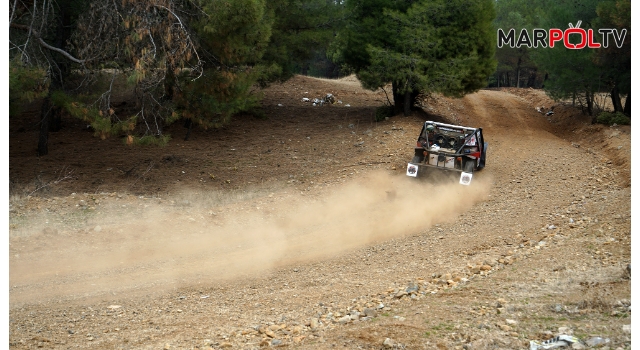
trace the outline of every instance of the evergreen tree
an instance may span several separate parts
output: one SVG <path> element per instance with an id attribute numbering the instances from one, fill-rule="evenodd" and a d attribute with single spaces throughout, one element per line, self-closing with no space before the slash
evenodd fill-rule
<path id="1" fill-rule="evenodd" d="M 534 87 L 540 79 L 537 67 L 531 58 L 531 53 L 534 49 L 524 46 L 511 48 L 510 45 L 504 45 L 496 49 L 496 58 L 498 63 L 495 80 L 491 85 L 496 86 Z M 513 28 L 517 39 L 522 29 L 526 29 L 528 33 L 532 33 L 533 28 L 541 28 L 539 23 L 541 16 L 540 10 L 541 5 L 544 0 L 501 0 L 496 3 L 496 10 L 497 14 L 494 22 L 495 30 L 501 29 L 506 33 Z"/>
<path id="2" fill-rule="evenodd" d="M 205 61 L 203 75 L 196 80 L 189 76 L 181 77 L 180 81 L 182 85 L 176 94 L 176 103 L 177 111 L 184 120 L 189 130 L 185 139 L 188 139 L 193 122 L 205 128 L 218 127 L 228 122 L 234 114 L 255 108 L 259 100 L 251 89 L 266 68 L 259 64 L 268 44 L 271 33 L 272 19 L 268 17 L 265 0 L 201 0 L 201 9 L 204 14 L 192 23 Z"/>
<path id="3" fill-rule="evenodd" d="M 603 79 L 603 70 L 594 61 L 595 49 L 569 49 L 562 45 L 556 44 L 554 48 L 540 49 L 533 51 L 533 58 L 536 63 L 549 77 L 544 83 L 544 88 L 548 95 L 557 100 L 562 99 L 571 99 L 580 103 L 588 115 L 594 115 L 594 99 L 596 92 L 600 91 L 604 84 Z M 557 3 L 546 8 L 546 16 L 541 24 L 546 28 L 565 28 L 570 23 L 576 25 L 578 20 L 582 20 L 581 29 L 592 29 L 597 33 L 595 25 L 597 0 L 586 0 L 577 5 L 572 3 Z M 577 36 L 571 36 L 570 42 L 575 44 L 581 39 Z"/>
<path id="4" fill-rule="evenodd" d="M 418 95 L 439 92 L 449 96 L 461 96 L 487 85 L 487 77 L 494 71 L 495 33 L 491 22 L 495 15 L 493 2 L 489 0 L 464 1 L 460 0 L 426 0 L 411 2 L 386 0 L 356 0 L 349 5 L 353 11 L 353 19 L 343 34 L 343 48 L 342 52 L 345 62 L 353 66 L 365 86 L 371 89 L 380 88 L 391 82 L 396 112 L 403 111 L 407 116 Z"/>
<path id="5" fill-rule="evenodd" d="M 267 11 L 273 22 L 271 39 L 263 57 L 262 64 L 267 68 L 260 78 L 260 83 L 264 86 L 273 81 L 283 81 L 298 73 L 307 74 L 309 70 L 309 61 L 314 59 L 321 60 L 326 57 L 327 50 L 333 40 L 335 35 L 344 23 L 345 13 L 345 6 L 341 1 L 325 0 L 271 0 L 267 2 Z"/>
<path id="6" fill-rule="evenodd" d="M 595 63 L 604 70 L 603 75 L 604 80 L 611 89 L 610 93 L 615 112 L 622 112 L 631 117 L 631 14 L 631 0 L 609 0 L 598 3 L 596 11 L 598 16 L 595 22 L 597 27 L 610 29 L 615 28 L 620 33 L 626 29 L 626 35 L 621 48 L 611 42 L 607 48 L 601 48 L 595 52 Z M 627 95 L 624 109 L 621 103 L 620 94 Z"/>

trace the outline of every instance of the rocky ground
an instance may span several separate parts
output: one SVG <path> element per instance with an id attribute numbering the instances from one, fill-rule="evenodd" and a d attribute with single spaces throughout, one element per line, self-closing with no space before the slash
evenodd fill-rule
<path id="1" fill-rule="evenodd" d="M 57 150 L 48 159 L 34 159 L 27 144 L 32 131 L 27 123 L 12 127 L 10 153 L 10 279 L 9 348 L 202 349 L 279 347 L 297 349 L 522 349 L 559 335 L 572 335 L 578 340 L 571 348 L 631 349 L 631 244 L 630 127 L 593 126 L 572 107 L 557 103 L 552 117 L 536 112 L 535 107 L 555 105 L 539 91 L 521 89 L 485 90 L 458 100 L 439 97 L 427 101 L 424 113 L 374 122 L 375 108 L 386 100 L 385 93 L 362 90 L 353 78 L 334 81 L 299 77 L 265 91 L 265 120 L 243 115 L 223 131 L 197 131 L 190 142 L 174 141 L 165 148 L 131 149 L 116 140 L 98 141 L 70 121 L 66 133 L 53 136 Z M 403 174 L 415 140 L 425 118 L 483 127 L 489 146 L 487 166 L 467 188 L 430 173 L 414 182 Z M 320 97 L 330 92 L 342 103 L 313 107 L 303 97 Z M 79 145 L 64 140 L 78 137 Z"/>

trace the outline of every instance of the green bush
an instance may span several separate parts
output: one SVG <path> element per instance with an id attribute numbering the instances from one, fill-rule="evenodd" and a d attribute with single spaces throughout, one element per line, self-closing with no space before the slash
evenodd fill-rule
<path id="1" fill-rule="evenodd" d="M 48 83 L 47 74 L 44 69 L 36 67 L 28 67 L 21 62 L 16 60 L 11 60 L 9 68 L 9 115 L 12 117 L 20 114 L 24 103 L 31 102 L 36 99 L 45 97 L 48 92 Z"/>
<path id="2" fill-rule="evenodd" d="M 385 120 L 385 118 L 389 117 L 389 118 L 393 116 L 394 114 L 394 107 L 385 105 L 385 106 L 378 107 L 376 110 L 375 119 L 378 122 Z"/>
<path id="3" fill-rule="evenodd" d="M 607 112 L 601 112 L 596 119 L 597 123 L 608 125 L 614 125 L 612 124 L 623 125 L 628 125 L 631 123 L 631 119 L 627 116 L 619 112 L 615 113 Z"/>
<path id="4" fill-rule="evenodd" d="M 125 143 L 129 144 L 144 145 L 166 146 L 171 138 L 167 133 L 163 135 L 157 136 L 148 135 L 140 137 L 130 136 L 125 137 Z"/>
<path id="5" fill-rule="evenodd" d="M 631 119 L 627 116 L 622 113 L 618 112 L 610 119 L 610 124 L 625 125 L 630 125 L 631 121 Z"/>

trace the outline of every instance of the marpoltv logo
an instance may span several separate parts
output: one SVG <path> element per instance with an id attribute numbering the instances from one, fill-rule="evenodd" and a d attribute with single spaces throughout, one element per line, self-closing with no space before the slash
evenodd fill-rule
<path id="1" fill-rule="evenodd" d="M 575 28 L 571 22 L 568 29 L 563 30 L 556 28 L 552 28 L 548 30 L 540 29 L 533 29 L 533 36 L 530 36 L 527 29 L 522 29 L 516 41 L 515 29 L 510 29 L 506 34 L 500 27 L 497 32 L 498 40 L 497 44 L 500 49 L 507 43 L 511 48 L 519 48 L 523 46 L 530 48 L 536 48 L 540 47 L 545 48 L 553 48 L 558 44 L 563 44 L 568 49 L 599 48 L 608 48 L 611 37 L 619 49 L 623 46 L 627 31 L 627 28 L 621 30 L 604 28 L 598 30 L 602 37 L 602 43 L 597 42 L 594 37 L 594 30 L 580 28 L 582 21 L 577 21 Z M 571 39 L 580 39 L 578 43 Z"/>

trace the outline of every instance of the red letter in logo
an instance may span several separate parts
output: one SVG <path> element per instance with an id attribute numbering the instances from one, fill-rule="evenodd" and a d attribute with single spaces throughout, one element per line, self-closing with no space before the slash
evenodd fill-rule
<path id="1" fill-rule="evenodd" d="M 554 43 L 557 41 L 561 41 L 563 37 L 563 31 L 559 29 L 555 28 L 553 28 L 549 30 L 549 47 L 552 48 L 554 47 Z"/>
<path id="2" fill-rule="evenodd" d="M 580 49 L 584 48 L 587 44 L 587 34 L 585 30 L 581 28 L 569 28 L 565 30 L 564 35 L 564 44 L 566 48 L 571 49 Z M 579 44 L 572 44 L 569 42 L 569 38 L 571 34 L 578 34 L 581 36 L 581 40 Z"/>
<path id="3" fill-rule="evenodd" d="M 594 42 L 593 31 L 593 29 L 588 29 L 588 47 L 591 48 L 600 48 L 601 46 L 601 44 L 596 42 Z"/>

